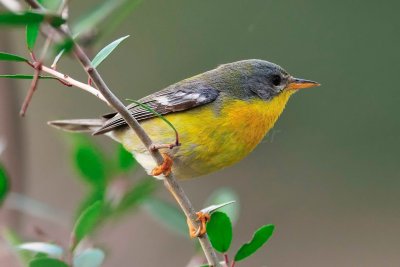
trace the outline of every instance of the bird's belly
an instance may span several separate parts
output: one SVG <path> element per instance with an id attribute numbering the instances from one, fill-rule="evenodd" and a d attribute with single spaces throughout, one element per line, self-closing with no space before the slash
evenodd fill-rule
<path id="1" fill-rule="evenodd" d="M 260 100 L 254 100 L 250 102 L 238 100 L 228 102 L 217 112 L 208 106 L 196 108 L 183 112 L 169 114 L 165 116 L 178 130 L 181 146 L 171 149 L 164 149 L 160 151 L 170 154 L 174 160 L 173 171 L 177 177 L 182 179 L 196 177 L 210 173 L 231 165 L 239 161 L 249 154 L 262 139 L 275 122 L 280 113 L 270 109 L 271 103 Z M 114 138 L 124 144 L 125 148 L 133 153 L 141 165 L 149 172 L 155 167 L 155 163 L 137 137 L 132 131 L 114 132 Z M 160 144 L 173 143 L 175 139 L 174 133 L 170 127 L 160 119 L 156 118 L 141 122 L 141 124 L 153 141 Z"/>

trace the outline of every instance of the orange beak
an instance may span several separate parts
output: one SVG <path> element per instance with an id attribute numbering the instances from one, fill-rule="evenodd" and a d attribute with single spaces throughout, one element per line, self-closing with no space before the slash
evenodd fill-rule
<path id="1" fill-rule="evenodd" d="M 290 77 L 289 79 L 289 83 L 286 87 L 286 89 L 296 90 L 305 88 L 309 88 L 313 87 L 320 86 L 320 84 L 314 81 Z"/>

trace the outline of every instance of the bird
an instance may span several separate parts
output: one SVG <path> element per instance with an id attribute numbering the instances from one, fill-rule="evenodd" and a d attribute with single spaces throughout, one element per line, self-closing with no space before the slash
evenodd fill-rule
<path id="1" fill-rule="evenodd" d="M 50 121 L 49 124 L 57 128 L 74 132 L 90 132 L 94 135 L 106 135 L 123 145 L 126 150 L 130 152 L 149 175 L 161 179 L 172 170 L 177 179 L 188 179 L 205 175 L 225 168 L 238 162 L 250 154 L 272 128 L 282 113 L 290 97 L 301 89 L 319 86 L 318 82 L 293 77 L 288 72 L 278 65 L 268 61 L 256 59 L 248 59 L 221 65 L 208 71 L 178 82 L 128 105 L 127 109 L 140 124 L 153 141 L 158 144 L 172 144 L 159 147 L 166 163 L 158 167 L 146 147 L 118 113 L 110 113 L 96 119 L 83 119 Z M 175 127 L 179 137 L 179 142 L 176 138 L 172 129 L 159 115 L 161 115 Z"/>

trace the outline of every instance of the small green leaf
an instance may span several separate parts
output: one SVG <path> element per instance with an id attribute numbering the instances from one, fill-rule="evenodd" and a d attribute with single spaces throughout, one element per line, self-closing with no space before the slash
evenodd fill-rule
<path id="1" fill-rule="evenodd" d="M 30 11 L 27 11 L 22 13 L 18 13 L 6 12 L 0 13 L 0 25 L 20 25 L 37 24 L 42 22 L 45 21 L 49 23 L 55 27 L 58 27 L 66 22 L 66 21 L 59 16 L 54 14 L 43 13 Z"/>
<path id="2" fill-rule="evenodd" d="M 275 227 L 274 225 L 264 225 L 255 232 L 251 241 L 241 246 L 240 248 L 237 252 L 234 259 L 236 261 L 240 261 L 248 257 L 254 253 L 265 244 L 272 235 Z"/>
<path id="3" fill-rule="evenodd" d="M 95 228 L 99 225 L 103 209 L 103 203 L 100 201 L 96 201 L 93 205 L 89 206 L 86 210 L 84 210 L 77 220 L 74 227 L 73 234 L 74 238 L 71 249 L 73 250 L 80 241 L 85 237 L 93 232 Z"/>
<path id="4" fill-rule="evenodd" d="M 211 216 L 210 220 L 207 224 L 207 232 L 209 236 L 212 245 L 218 252 L 224 253 L 228 251 L 231 244 L 233 234 L 231 222 L 229 218 L 225 213 L 221 212 L 214 212 Z"/>
<path id="5" fill-rule="evenodd" d="M 95 68 L 99 66 L 112 52 L 122 41 L 129 37 L 129 35 L 127 35 L 116 40 L 109 44 L 105 47 L 96 55 L 92 61 L 92 64 Z"/>
<path id="6" fill-rule="evenodd" d="M 232 190 L 228 188 L 223 188 L 217 190 L 213 192 L 209 198 L 207 200 L 205 206 L 208 206 L 217 203 L 225 203 L 234 200 L 235 202 L 234 204 L 230 205 L 228 205 L 219 209 L 219 211 L 226 213 L 231 220 L 234 225 L 237 221 L 239 216 L 239 207 L 240 207 L 238 195 Z"/>
<path id="7" fill-rule="evenodd" d="M 17 249 L 22 250 L 27 250 L 33 252 L 39 253 L 43 253 L 53 257 L 60 258 L 63 254 L 63 249 L 60 247 L 56 245 L 48 243 L 38 242 L 32 242 L 30 243 L 24 243 L 17 246 Z"/>
<path id="8" fill-rule="evenodd" d="M 73 261 L 73 266 L 76 267 L 100 267 L 104 260 L 105 256 L 104 252 L 102 250 L 95 248 L 89 248 L 80 253 L 79 254 L 74 256 Z"/>
<path id="9" fill-rule="evenodd" d="M 33 79 L 33 75 L 19 74 L 2 74 L 4 75 L 0 75 L 0 78 L 4 78 L 17 79 Z M 40 75 L 39 78 L 40 79 L 58 79 L 52 76 L 44 76 Z"/>
<path id="10" fill-rule="evenodd" d="M 0 203 L 2 203 L 6 196 L 9 190 L 9 181 L 7 173 L 3 166 L 0 163 Z"/>
<path id="11" fill-rule="evenodd" d="M 230 205 L 234 204 L 236 202 L 234 201 L 230 201 L 228 202 L 227 202 L 219 204 L 212 205 L 205 208 L 201 209 L 201 212 L 211 214 L 218 210 L 219 210 L 224 207 Z"/>
<path id="12" fill-rule="evenodd" d="M 168 229 L 173 231 L 183 236 L 188 237 L 188 228 L 186 222 L 185 216 L 182 214 L 181 210 L 177 208 L 177 206 L 161 200 L 151 197 L 143 203 L 143 206 L 148 213 L 152 216 L 159 222 L 163 223 Z"/>
<path id="13" fill-rule="evenodd" d="M 77 141 L 74 148 L 73 155 L 74 164 L 83 179 L 88 182 L 92 185 L 98 188 L 105 187 L 107 175 L 106 168 L 107 163 L 105 159 L 105 156 L 101 153 L 100 149 L 87 139 L 87 138 L 75 136 Z"/>
<path id="14" fill-rule="evenodd" d="M 12 54 L 1 52 L 0 53 L 0 60 L 7 61 L 13 61 L 24 62 L 28 62 L 28 60 L 20 56 Z"/>
<path id="15" fill-rule="evenodd" d="M 28 24 L 26 27 L 26 40 L 27 46 L 30 51 L 33 51 L 38 35 L 40 27 L 40 23 L 35 23 L 37 24 Z"/>
<path id="16" fill-rule="evenodd" d="M 29 262 L 29 267 L 68 267 L 68 265 L 62 261 L 57 259 L 51 258 L 41 257 L 33 260 Z"/>
<path id="17" fill-rule="evenodd" d="M 21 25 L 34 24 L 41 23 L 44 19 L 44 15 L 42 14 L 29 12 L 21 13 L 3 12 L 1 13 L 0 14 L 0 26 L 1 24 L 16 25 Z"/>
<path id="18" fill-rule="evenodd" d="M 57 55 L 56 55 L 52 65 L 52 67 L 56 65 L 63 55 L 65 51 L 64 49 L 61 49 L 61 51 L 59 51 Z"/>
<path id="19" fill-rule="evenodd" d="M 137 163 L 135 159 L 131 153 L 126 150 L 123 146 L 124 145 L 119 144 L 117 149 L 118 165 L 119 169 L 123 171 L 127 171 L 133 168 L 137 165 Z"/>
<path id="20" fill-rule="evenodd" d="M 154 179 L 146 177 L 137 183 L 130 191 L 126 193 L 116 208 L 115 207 L 114 213 L 117 215 L 122 215 L 123 213 L 136 207 L 141 203 L 156 190 L 157 186 L 157 182 Z"/>

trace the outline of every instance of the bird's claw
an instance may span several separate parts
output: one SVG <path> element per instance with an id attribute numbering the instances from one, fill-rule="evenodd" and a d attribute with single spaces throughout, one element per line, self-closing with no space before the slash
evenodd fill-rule
<path id="1" fill-rule="evenodd" d="M 152 176 L 158 176 L 162 174 L 166 176 L 168 176 L 171 172 L 173 161 L 171 157 L 166 153 L 162 153 L 164 160 L 162 164 L 154 168 L 151 173 Z"/>
<path id="2" fill-rule="evenodd" d="M 206 224 L 210 219 L 210 214 L 208 213 L 204 213 L 200 211 L 201 212 L 197 212 L 197 217 L 196 221 L 199 221 L 200 223 L 199 227 L 196 229 L 197 228 L 194 226 L 188 218 L 187 223 L 188 224 L 190 237 L 193 238 L 200 237 L 206 234 Z"/>

